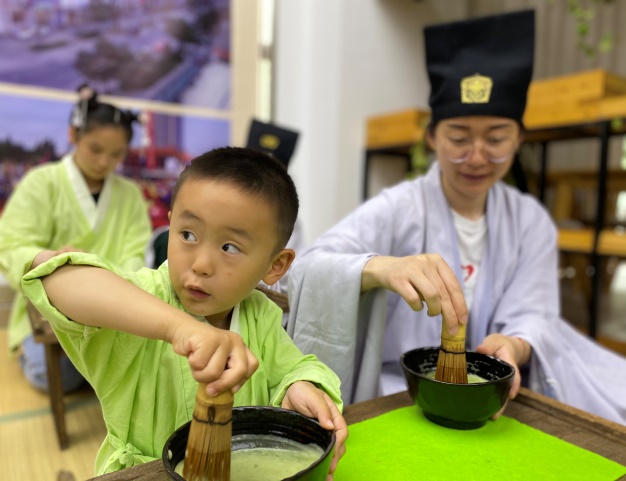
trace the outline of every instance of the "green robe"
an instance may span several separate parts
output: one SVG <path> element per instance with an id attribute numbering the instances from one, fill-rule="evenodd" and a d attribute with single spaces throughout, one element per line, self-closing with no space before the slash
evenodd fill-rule
<path id="1" fill-rule="evenodd" d="M 99 255 L 123 269 L 136 270 L 144 266 L 145 249 L 151 234 L 151 228 L 146 203 L 136 183 L 113 173 L 106 178 L 97 205 L 90 192 L 82 175 L 74 163 L 71 154 L 64 157 L 61 161 L 34 167 L 23 177 L 5 206 L 0 219 L 0 272 L 7 278 L 10 285 L 16 292 L 9 320 L 9 348 L 16 349 L 31 332 L 31 326 L 27 316 L 25 299 L 20 291 L 20 280 L 29 268 L 35 256 L 43 250 L 55 250 L 67 245 Z"/>
<path id="2" fill-rule="evenodd" d="M 112 266 L 92 255 L 72 253 L 60 255 L 39 266 L 24 276 L 22 286 L 26 295 L 50 322 L 64 349 L 76 367 L 93 387 L 101 403 L 108 434 L 96 458 L 96 474 L 100 475 L 159 458 L 167 438 L 179 427 L 191 419 L 194 409 L 197 383 L 192 376 L 187 359 L 175 353 L 170 344 L 163 341 L 145 338 L 109 329 L 86 326 L 69 320 L 50 305 L 40 279 L 65 263 L 93 265 L 113 270 Z M 325 391 L 341 409 L 340 384 L 336 375 L 313 355 L 303 355 L 282 328 L 282 310 L 259 291 L 255 291 L 234 307 L 230 329 L 238 332 L 259 361 L 259 368 L 235 395 L 235 405 L 280 405 L 288 387 L 296 381 L 310 381 Z M 145 268 L 133 273 L 125 272 L 120 275 L 180 310 L 184 310 L 171 285 L 167 262 L 157 270 Z"/>

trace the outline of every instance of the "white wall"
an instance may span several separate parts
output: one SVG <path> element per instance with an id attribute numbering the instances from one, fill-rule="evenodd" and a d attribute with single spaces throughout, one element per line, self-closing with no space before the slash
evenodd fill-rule
<path id="1" fill-rule="evenodd" d="M 255 117 L 257 101 L 258 69 L 259 24 L 258 20 L 260 4 L 258 0 L 231 0 L 231 20 L 233 24 L 231 31 L 232 80 L 233 98 L 231 113 L 231 145 L 244 146 L 251 119 Z"/>
<path id="2" fill-rule="evenodd" d="M 366 117 L 411 107 L 427 107 L 429 87 L 424 64 L 423 29 L 425 25 L 462 18 L 467 15 L 467 2 L 460 0 L 417 1 L 413 0 L 277 0 L 275 50 L 275 123 L 301 130 L 301 138 L 290 169 L 298 188 L 301 200 L 301 216 L 306 238 L 310 242 L 352 210 L 361 202 Z"/>

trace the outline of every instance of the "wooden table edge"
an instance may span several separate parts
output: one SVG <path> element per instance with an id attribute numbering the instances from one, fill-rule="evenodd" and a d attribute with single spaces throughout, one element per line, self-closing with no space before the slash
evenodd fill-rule
<path id="1" fill-rule="evenodd" d="M 626 446 L 626 427 L 606 419 L 570 406 L 525 388 L 521 388 L 519 394 L 512 402 L 521 404 L 546 414 L 576 425 L 584 429 L 588 429 L 599 435 L 609 438 Z M 361 402 L 346 406 L 343 413 L 347 423 L 350 425 L 376 417 L 399 408 L 413 406 L 414 402 L 407 391 L 398 393 Z M 86 481 L 145 481 L 149 480 L 158 481 L 165 481 L 170 479 L 165 470 L 162 461 L 160 459 L 130 468 L 131 472 L 124 470 L 106 475 L 94 477 Z M 626 476 L 619 479 L 626 480 Z"/>
<path id="2" fill-rule="evenodd" d="M 626 445 L 626 426 L 617 423 L 607 419 L 576 408 L 563 403 L 525 388 L 521 388 L 519 393 L 514 401 L 528 406 L 552 416 L 567 420 L 569 422 L 574 422 L 601 435 L 606 436 L 607 434 L 620 440 Z"/>
<path id="3" fill-rule="evenodd" d="M 568 405 L 526 388 L 521 387 L 518 395 L 512 402 L 523 404 L 552 416 L 567 420 L 569 422 L 573 421 L 580 425 L 598 432 L 604 435 L 608 433 L 626 441 L 626 427 L 612 421 Z M 350 405 L 345 408 L 344 416 L 348 424 L 352 424 L 372 418 L 392 410 L 412 405 L 413 401 L 406 390 L 398 393 Z"/>

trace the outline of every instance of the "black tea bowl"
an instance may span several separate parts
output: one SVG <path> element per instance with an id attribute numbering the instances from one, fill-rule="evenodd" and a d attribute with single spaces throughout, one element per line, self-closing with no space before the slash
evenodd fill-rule
<path id="1" fill-rule="evenodd" d="M 254 436 L 271 435 L 305 444 L 316 444 L 324 450 L 320 458 L 307 468 L 281 481 L 299 480 L 304 481 L 324 481 L 329 471 L 336 438 L 334 432 L 322 428 L 317 421 L 290 410 L 264 406 L 250 406 L 233 408 L 232 441 L 232 450 L 273 447 L 280 447 L 268 441 L 262 437 L 255 441 Z M 184 478 L 175 472 L 176 465 L 184 459 L 190 425 L 189 421 L 176 430 L 168 439 L 163 447 L 162 460 L 171 480 L 184 481 Z"/>
<path id="2" fill-rule="evenodd" d="M 483 426 L 489 418 L 503 407 L 507 399 L 514 379 L 515 369 L 510 364 L 490 356 L 474 352 L 466 352 L 467 374 L 476 374 L 487 381 L 483 383 L 465 384 L 445 383 L 426 376 L 436 370 L 439 351 L 438 346 L 411 350 L 402 355 L 400 361 L 407 383 L 409 393 L 414 401 L 422 410 L 426 418 L 435 423 L 452 429 L 474 429 Z"/>

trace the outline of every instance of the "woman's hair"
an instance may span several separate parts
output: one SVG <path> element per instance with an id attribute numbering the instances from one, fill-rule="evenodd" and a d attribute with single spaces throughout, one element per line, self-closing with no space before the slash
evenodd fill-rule
<path id="1" fill-rule="evenodd" d="M 132 139 L 133 133 L 132 124 L 139 121 L 139 115 L 129 110 L 122 110 L 110 104 L 99 102 L 97 92 L 84 83 L 77 90 L 79 94 L 79 99 L 72 111 L 70 119 L 70 123 L 71 127 L 75 128 L 78 134 L 87 133 L 99 127 L 114 126 L 118 126 L 123 129 L 127 137 L 129 144 Z"/>
<path id="2" fill-rule="evenodd" d="M 201 155 L 193 159 L 180 175 L 173 190 L 171 204 L 173 209 L 177 194 L 184 183 L 190 180 L 202 180 L 224 182 L 230 183 L 246 194 L 257 196 L 269 204 L 276 211 L 278 242 L 278 250 L 284 248 L 291 236 L 298 213 L 299 205 L 298 197 L 295 185 L 286 168 L 272 155 L 246 148 L 226 147 L 216 149 Z"/>

